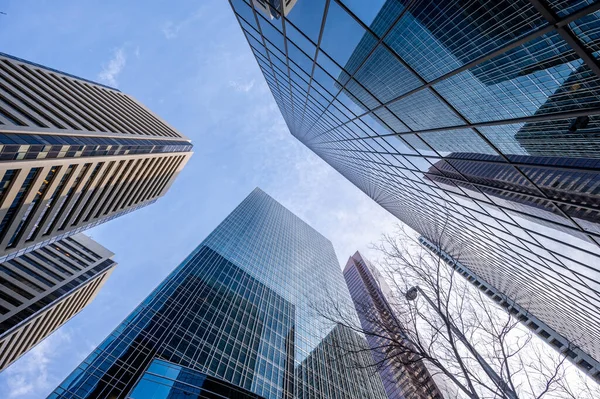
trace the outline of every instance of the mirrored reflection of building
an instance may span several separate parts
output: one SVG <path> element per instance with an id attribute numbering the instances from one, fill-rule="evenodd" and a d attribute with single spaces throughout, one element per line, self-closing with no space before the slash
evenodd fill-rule
<path id="1" fill-rule="evenodd" d="M 287 15 L 291 9 L 295 4 L 297 0 L 252 0 L 253 5 L 259 10 L 267 17 L 271 19 L 276 18 L 280 18 L 280 14 Z"/>
<path id="2" fill-rule="evenodd" d="M 4 261 L 153 203 L 165 194 L 192 154 L 190 141 L 134 99 L 116 89 L 0 53 L 0 261 Z"/>
<path id="3" fill-rule="evenodd" d="M 423 178 L 438 182 L 443 185 L 453 185 L 463 187 L 467 190 L 476 189 L 486 193 L 496 204 L 511 207 L 515 210 L 519 210 L 524 217 L 533 213 L 539 217 L 530 219 L 542 221 L 551 217 L 548 212 L 558 216 L 555 222 L 559 222 L 565 215 L 578 221 L 584 228 L 597 229 L 600 225 L 600 193 L 595 193 L 591 188 L 600 186 L 600 175 L 585 170 L 591 160 L 579 159 L 570 159 L 563 157 L 544 157 L 536 167 L 523 166 L 522 169 L 534 169 L 536 173 L 532 173 L 527 181 L 517 168 L 505 162 L 498 156 L 484 154 L 452 153 L 431 166 Z M 515 161 L 525 164 L 535 164 L 535 156 L 514 156 Z M 579 237 L 584 238 L 583 234 L 574 230 L 562 229 Z M 581 171 L 571 169 L 578 166 L 582 167 Z M 593 163 L 600 166 L 600 160 Z"/>
<path id="4" fill-rule="evenodd" d="M 571 107 L 581 103 L 582 112 L 574 118 L 567 121 L 554 121 L 526 122 L 515 135 L 515 138 L 528 154 L 538 156 L 551 156 L 570 158 L 598 158 L 600 153 L 600 146 L 599 119 L 597 115 L 588 115 L 584 109 L 590 106 L 600 107 L 600 82 L 595 78 L 595 74 L 583 65 L 570 74 L 560 87 L 546 101 L 534 114 L 540 116 L 545 114 L 547 110 L 559 107 L 567 102 Z"/>
<path id="5" fill-rule="evenodd" d="M 598 134 L 600 64 L 597 58 L 600 17 L 597 4 L 590 2 L 493 1 L 489 0 L 440 2 L 435 0 L 362 2 L 313 0 L 300 0 L 284 18 L 267 20 L 244 0 L 231 0 L 232 7 L 291 133 L 382 206 L 419 233 L 432 239 L 441 234 L 442 249 L 452 255 L 460 254 L 462 263 L 502 293 L 518 292 L 527 297 L 529 312 L 593 357 L 600 360 L 600 230 L 595 216 L 600 202 Z M 432 177 L 435 166 L 442 160 L 445 170 Z"/>
<path id="6" fill-rule="evenodd" d="M 541 339 L 547 343 L 560 353 L 564 354 L 566 358 L 582 370 L 593 375 L 597 375 L 596 372 L 600 371 L 600 362 L 598 362 L 542 321 L 530 313 L 527 308 L 521 305 L 503 293 L 499 291 L 453 257 L 441 249 L 437 245 L 421 235 L 419 242 L 425 247 L 436 254 L 478 289 L 488 296 L 508 312 L 515 317 Z M 596 376 L 596 381 L 600 381 Z"/>
<path id="7" fill-rule="evenodd" d="M 113 253 L 83 234 L 77 234 L 0 264 L 0 371 L 3 370 L 69 320 L 79 312 L 93 300 L 114 269 L 116 264 L 112 259 Z"/>
<path id="8" fill-rule="evenodd" d="M 403 330 L 394 316 L 387 298 L 390 294 L 390 289 L 384 279 L 373 266 L 363 259 L 360 253 L 356 252 L 347 262 L 343 273 L 362 326 L 363 331 L 372 333 L 366 336 L 368 344 L 371 349 L 386 391 L 388 399 L 443 399 L 443 395 L 423 361 L 415 361 L 407 354 L 403 354 L 402 364 L 389 357 L 391 340 L 411 345 L 405 338 Z"/>
<path id="9" fill-rule="evenodd" d="M 325 343 L 333 328 L 326 319 L 316 316 L 311 304 L 315 301 L 333 298 L 342 306 L 351 306 L 350 298 L 330 242 L 262 191 L 257 189 L 251 193 L 57 389 L 49 398 L 130 398 L 213 397 L 233 392 L 241 398 L 330 398 L 333 391 L 340 398 L 364 398 L 385 399 L 382 382 L 368 367 L 366 354 L 354 355 L 340 346 L 335 347 L 355 368 L 334 367 L 314 351 Z M 365 348 L 364 337 L 357 337 Z M 307 375 L 318 376 L 318 381 Z"/>

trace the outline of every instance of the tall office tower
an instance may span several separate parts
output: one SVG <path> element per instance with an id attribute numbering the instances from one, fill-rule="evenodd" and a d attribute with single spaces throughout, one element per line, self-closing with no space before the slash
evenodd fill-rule
<path id="1" fill-rule="evenodd" d="M 340 307 L 354 312 L 331 242 L 259 189 L 255 189 L 127 318 L 49 397 L 54 398 L 168 398 L 192 396 L 202 398 L 224 397 L 268 399 L 317 398 L 385 399 L 382 381 L 367 366 L 372 363 L 364 337 L 328 321 L 319 314 L 320 304 L 336 300 Z M 363 352 L 356 354 L 349 353 L 360 348 Z"/>
<path id="2" fill-rule="evenodd" d="M 523 177 L 515 169 L 502 162 L 500 157 L 486 154 L 452 153 L 447 156 L 453 160 L 443 158 L 432 165 L 424 175 L 426 179 L 435 180 L 442 188 L 450 185 L 463 187 L 466 191 L 476 186 L 497 203 L 501 203 L 514 208 L 519 208 L 525 218 L 532 213 L 538 217 L 529 220 L 552 226 L 546 219 L 561 220 L 563 213 L 576 218 L 582 227 L 592 230 L 598 228 L 600 221 L 600 204 L 597 200 L 598 196 L 589 190 L 579 190 L 577 187 L 587 183 L 593 185 L 597 183 L 585 171 L 567 170 L 560 166 L 579 166 L 585 164 L 586 159 L 571 159 L 563 157 L 546 157 L 547 166 L 531 176 L 531 182 L 544 191 L 546 197 L 540 197 L 534 187 L 523 184 Z M 555 228 L 584 239 L 585 235 L 578 231 L 567 229 L 554 225 Z M 524 164 L 535 157 L 520 155 L 514 157 Z M 553 199 L 565 202 L 560 211 L 553 205 Z M 474 162 L 474 158 L 492 162 Z M 590 204 L 586 208 L 580 204 Z"/>
<path id="3" fill-rule="evenodd" d="M 0 262 L 34 249 L 152 203 L 166 192 L 191 155 L 191 145 L 189 140 L 174 130 L 131 97 L 114 89 L 0 53 Z"/>
<path id="4" fill-rule="evenodd" d="M 544 322 L 533 315 L 524 307 L 503 293 L 499 291 L 480 277 L 459 261 L 444 251 L 436 244 L 421 236 L 419 239 L 420 244 L 441 257 L 441 259 L 469 281 L 475 287 L 484 293 L 515 317 L 541 339 L 552 346 L 557 351 L 564 354 L 569 361 L 585 372 L 593 376 L 600 384 L 600 378 L 597 373 L 600 369 L 600 362 L 592 358 L 578 347 L 573 345 L 563 336 Z"/>
<path id="5" fill-rule="evenodd" d="M 597 118 L 600 113 L 599 85 L 600 63 L 595 56 L 600 40 L 600 3 L 588 1 L 508 0 L 439 1 L 431 0 L 391 0 L 372 2 L 341 0 L 299 0 L 287 15 L 269 19 L 242 0 L 231 0 L 232 7 L 291 133 L 381 205 L 423 236 L 438 242 L 448 254 L 462 254 L 460 261 L 502 293 L 519 292 L 531 313 L 577 345 L 595 359 L 600 359 L 600 234 L 599 225 L 585 216 L 597 212 L 600 201 L 600 157 Z M 520 177 L 503 186 L 468 174 L 476 162 L 487 168 L 501 164 L 506 174 Z M 448 185 L 424 176 L 442 158 L 465 183 Z M 514 194 L 524 193 L 544 206 L 544 210 L 524 205 Z M 551 136 L 562 138 L 559 152 Z M 537 179 L 544 174 L 551 182 Z M 506 193 L 500 197 L 489 190 Z"/>
<path id="6" fill-rule="evenodd" d="M 109 251 L 90 238 L 80 233 L 35 250 L 0 264 L 0 372 L 74 316 L 92 301 L 112 272 L 116 264 L 112 259 L 113 253 Z"/>
<path id="7" fill-rule="evenodd" d="M 389 345 L 389 339 L 404 340 L 407 345 L 411 344 L 403 339 L 404 335 L 400 327 L 393 337 L 392 332 L 384 330 L 382 326 L 394 326 L 397 321 L 393 319 L 393 314 L 387 298 L 391 292 L 385 280 L 372 265 L 362 257 L 358 250 L 347 262 L 343 272 L 344 277 L 364 331 L 375 333 L 367 336 L 367 341 L 371 349 L 375 362 L 379 365 L 378 370 L 384 384 L 388 399 L 443 399 L 443 396 L 422 360 L 405 366 L 389 358 L 389 352 L 385 350 Z M 413 360 L 406 356 L 404 360 L 407 364 Z"/>

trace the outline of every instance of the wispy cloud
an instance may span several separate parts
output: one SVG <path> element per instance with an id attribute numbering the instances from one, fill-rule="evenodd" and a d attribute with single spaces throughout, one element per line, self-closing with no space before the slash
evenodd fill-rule
<path id="1" fill-rule="evenodd" d="M 255 81 L 254 79 L 248 82 L 245 82 L 229 81 L 229 87 L 233 88 L 235 91 L 242 92 L 248 92 L 254 87 Z"/>
<path id="2" fill-rule="evenodd" d="M 114 50 L 113 56 L 107 64 L 105 64 L 103 69 L 98 76 L 99 80 L 111 86 L 117 87 L 118 85 L 117 79 L 120 74 L 123 70 L 126 64 L 126 55 L 125 51 L 123 47 Z"/>
<path id="3" fill-rule="evenodd" d="M 5 371 L 5 378 L 7 390 L 6 397 L 11 398 L 19 398 L 27 395 L 38 396 L 43 394 L 55 385 L 54 378 L 50 377 L 51 371 L 49 366 L 54 356 L 55 349 L 66 346 L 71 342 L 71 335 L 67 328 L 63 327 L 44 340 L 24 356 L 16 363 Z"/>
<path id="4" fill-rule="evenodd" d="M 170 20 L 165 23 L 162 28 L 163 35 L 169 40 L 177 38 L 181 31 L 185 29 L 187 26 L 200 19 L 204 14 L 203 10 L 199 10 L 188 17 L 178 22 L 174 22 Z"/>

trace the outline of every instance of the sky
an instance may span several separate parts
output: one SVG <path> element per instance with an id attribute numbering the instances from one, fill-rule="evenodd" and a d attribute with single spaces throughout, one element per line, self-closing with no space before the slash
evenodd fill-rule
<path id="1" fill-rule="evenodd" d="M 47 395 L 168 275 L 245 196 L 258 186 L 331 240 L 341 263 L 357 249 L 373 259 L 378 254 L 369 248 L 385 232 L 393 232 L 397 220 L 300 143 L 289 132 L 226 0 L 131 1 L 0 0 L 0 32 L 0 51 L 85 78 L 111 85 L 134 97 L 193 141 L 195 153 L 165 197 L 154 204 L 88 231 L 93 238 L 114 252 L 118 266 L 95 300 L 79 314 L 42 342 L 0 375 L 0 398 L 36 399 Z"/>

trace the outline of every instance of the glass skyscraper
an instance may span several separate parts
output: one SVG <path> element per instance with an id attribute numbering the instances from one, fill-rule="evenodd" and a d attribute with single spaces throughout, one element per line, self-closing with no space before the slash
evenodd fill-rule
<path id="1" fill-rule="evenodd" d="M 269 399 L 316 398 L 385 399 L 382 381 L 368 366 L 373 363 L 364 337 L 340 325 L 336 325 L 319 316 L 317 305 L 334 299 L 342 308 L 351 309 L 352 304 L 331 242 L 262 191 L 256 189 L 205 239 L 49 397 L 54 398 L 212 398 L 216 397 Z M 362 348 L 361 353 L 353 354 L 344 345 L 354 350 Z"/>
<path id="2" fill-rule="evenodd" d="M 274 19 L 244 0 L 229 1 L 291 133 L 386 209 L 426 238 L 443 243 L 441 250 L 456 257 L 480 279 L 517 302 L 564 339 L 572 341 L 593 359 L 600 360 L 600 225 L 600 149 L 600 61 L 600 3 L 590 0 L 457 0 L 449 1 L 427 0 L 300 0 L 283 16 L 273 9 Z M 579 366 L 600 380 L 600 369 L 586 361 Z"/>

